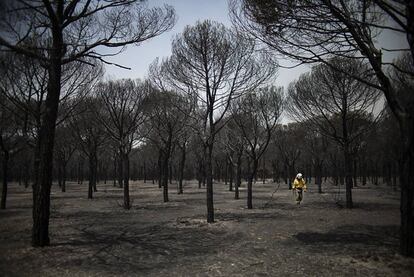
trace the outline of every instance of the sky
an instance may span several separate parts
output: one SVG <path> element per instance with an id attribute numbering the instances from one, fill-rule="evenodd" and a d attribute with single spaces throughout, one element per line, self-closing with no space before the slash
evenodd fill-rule
<path id="1" fill-rule="evenodd" d="M 159 6 L 166 4 L 174 7 L 178 19 L 174 27 L 170 31 L 143 43 L 139 46 L 129 46 L 126 51 L 108 60 L 122 65 L 131 68 L 131 70 L 127 70 L 112 66 L 106 66 L 106 75 L 111 78 L 145 78 L 149 66 L 157 57 L 161 58 L 170 56 L 171 52 L 171 43 L 175 36 L 183 31 L 186 25 L 193 25 L 199 20 L 210 19 L 221 23 L 228 27 L 231 27 L 230 17 L 229 19 L 227 0 L 152 0 L 150 5 Z M 288 84 L 302 73 L 308 70 L 305 66 L 291 70 L 283 69 L 279 70 L 275 85 L 287 87 Z"/>
<path id="2" fill-rule="evenodd" d="M 174 27 L 168 32 L 164 33 L 159 36 L 144 42 L 138 46 L 130 46 L 122 53 L 108 60 L 122 65 L 131 68 L 131 71 L 113 66 L 106 66 L 106 76 L 113 79 L 122 78 L 145 78 L 147 73 L 148 67 L 157 57 L 161 58 L 170 56 L 171 52 L 171 42 L 177 34 L 181 33 L 186 25 L 193 25 L 199 20 L 210 19 L 221 23 L 228 27 L 232 27 L 228 13 L 228 7 L 227 0 L 149 0 L 150 6 L 161 6 L 165 4 L 173 6 L 176 12 L 177 17 L 177 21 Z M 290 69 L 280 68 L 274 85 L 287 87 L 290 82 L 298 78 L 300 74 L 307 71 L 311 68 L 307 66 L 303 66 Z M 401 48 L 407 45 L 405 36 L 401 34 L 397 34 L 389 32 L 383 32 L 379 39 L 379 43 L 382 47 L 389 48 Z M 390 61 L 397 55 L 384 52 L 384 60 Z M 288 61 L 278 61 L 282 64 L 288 65 Z"/>

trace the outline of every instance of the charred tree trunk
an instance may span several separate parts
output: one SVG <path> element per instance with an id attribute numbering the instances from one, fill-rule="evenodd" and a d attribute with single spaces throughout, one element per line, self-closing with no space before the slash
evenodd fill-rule
<path id="1" fill-rule="evenodd" d="M 117 167 L 118 162 L 115 154 L 114 158 L 114 162 L 113 167 L 114 165 L 113 174 L 113 185 L 115 188 L 116 184 L 117 175 L 118 165 Z"/>
<path id="2" fill-rule="evenodd" d="M 203 167 L 201 160 L 199 161 L 198 162 L 197 174 L 198 184 L 198 188 L 201 189 L 202 181 L 203 177 L 202 173 Z"/>
<path id="3" fill-rule="evenodd" d="M 6 204 L 8 189 L 8 180 L 9 160 L 9 151 L 5 150 L 3 150 L 3 160 L 2 165 L 3 163 L 2 189 L 1 204 L 0 208 L 2 209 L 6 209 Z"/>
<path id="4" fill-rule="evenodd" d="M 352 193 L 352 162 L 349 151 L 349 147 L 348 142 L 345 142 L 343 151 L 344 153 L 344 169 L 345 177 L 346 197 L 346 208 L 350 209 L 353 208 Z"/>
<path id="5" fill-rule="evenodd" d="M 163 196 L 163 200 L 164 202 L 168 202 L 169 200 L 168 196 L 169 180 L 169 175 L 171 175 L 169 163 L 169 150 L 170 149 L 165 149 L 162 156 L 163 156 L 162 165 L 162 178 Z M 166 146 L 166 148 L 170 147 L 168 146 Z"/>
<path id="6" fill-rule="evenodd" d="M 173 172 L 173 170 L 171 162 L 169 160 L 168 164 L 168 168 L 167 166 L 168 170 L 168 176 L 169 184 L 172 184 Z"/>
<path id="7" fill-rule="evenodd" d="M 123 182 L 124 166 L 123 155 L 123 151 L 121 148 L 119 151 L 118 169 L 117 175 L 118 179 L 118 184 L 119 188 L 123 188 Z"/>
<path id="8" fill-rule="evenodd" d="M 210 142 L 207 147 L 206 171 L 207 190 L 207 222 L 209 223 L 213 223 L 214 221 L 214 216 L 213 185 L 213 173 L 212 162 L 213 148 L 213 144 L 210 140 Z"/>
<path id="9" fill-rule="evenodd" d="M 124 198 L 124 203 L 123 205 L 124 209 L 129 209 L 131 208 L 129 190 L 129 157 L 128 153 L 122 153 L 122 162 L 123 166 L 122 169 L 123 169 L 122 173 Z"/>
<path id="10" fill-rule="evenodd" d="M 254 156 L 252 159 L 252 163 L 251 168 L 249 174 L 247 190 L 247 207 L 248 209 L 252 209 L 253 208 L 252 201 L 252 190 L 253 180 L 255 179 L 257 171 L 258 165 L 258 159 Z"/>
<path id="11" fill-rule="evenodd" d="M 414 178 L 411 177 L 414 167 L 414 121 L 413 117 L 399 119 L 401 133 L 405 135 L 402 136 L 402 153 L 400 165 L 400 176 L 401 196 L 400 213 L 401 211 L 400 248 L 401 253 L 405 256 L 414 257 L 414 202 Z"/>
<path id="12" fill-rule="evenodd" d="M 226 157 L 225 162 L 225 173 L 224 178 L 225 186 L 227 186 L 228 182 L 229 169 L 230 163 L 229 165 L 228 157 Z"/>
<path id="13" fill-rule="evenodd" d="M 62 34 L 59 29 L 61 26 L 52 25 L 52 40 L 53 46 L 50 51 L 50 62 L 48 70 L 48 77 L 47 94 L 45 102 L 45 111 L 42 118 L 42 125 L 40 129 L 39 144 L 39 157 L 38 170 L 36 170 L 36 176 L 33 188 L 33 216 L 32 239 L 32 245 L 36 247 L 41 246 L 46 246 L 50 244 L 49 233 L 50 201 L 50 194 L 52 182 L 53 160 L 53 153 L 55 132 L 61 86 L 61 58 L 63 54 L 62 50 L 63 42 Z"/>
<path id="14" fill-rule="evenodd" d="M 235 199 L 239 199 L 239 188 L 241 184 L 241 175 L 242 151 L 240 151 L 237 155 L 236 172 L 235 189 Z"/>
<path id="15" fill-rule="evenodd" d="M 144 160 L 143 167 L 143 182 L 146 183 L 147 178 L 146 165 L 145 161 Z"/>
<path id="16" fill-rule="evenodd" d="M 287 163 L 285 163 L 285 169 L 284 174 L 286 186 L 287 184 L 290 191 L 291 189 L 291 185 L 289 179 L 290 178 L 289 175 L 289 167 Z"/>
<path id="17" fill-rule="evenodd" d="M 162 158 L 163 159 L 162 149 L 159 150 L 158 159 L 158 187 L 161 188 L 162 186 L 162 182 L 163 170 L 166 170 L 164 169 L 163 168 Z"/>
<path id="18" fill-rule="evenodd" d="M 67 162 L 63 162 L 61 170 L 62 176 L 61 175 L 62 180 L 61 187 L 62 192 L 66 192 L 66 176 L 67 166 Z"/>
<path id="19" fill-rule="evenodd" d="M 185 142 L 181 149 L 181 156 L 179 168 L 179 179 L 178 194 L 182 194 L 183 192 L 183 185 L 184 173 L 186 157 L 186 149 Z"/>
<path id="20" fill-rule="evenodd" d="M 318 158 L 316 161 L 315 168 L 315 181 L 318 187 L 318 193 L 322 193 L 322 168 L 323 164 L 322 160 Z"/>
<path id="21" fill-rule="evenodd" d="M 92 199 L 93 197 L 93 189 L 95 185 L 96 187 L 96 178 L 95 169 L 97 166 L 97 159 L 95 155 L 96 154 L 90 153 L 89 156 L 89 174 L 88 193 L 88 199 Z"/>
<path id="22" fill-rule="evenodd" d="M 234 165 L 232 161 L 229 161 L 229 191 L 233 191 L 233 179 Z"/>
<path id="23" fill-rule="evenodd" d="M 61 189 L 62 185 L 62 165 L 61 163 L 63 162 L 59 161 L 58 161 L 56 165 L 57 165 L 57 173 L 58 185 Z"/>
<path id="24" fill-rule="evenodd" d="M 353 171 L 352 169 L 353 177 L 353 188 L 354 186 L 357 187 L 357 160 L 355 157 L 352 164 L 353 164 Z"/>
<path id="25" fill-rule="evenodd" d="M 367 171 L 366 173 L 367 169 L 366 163 L 367 162 L 363 161 L 361 173 L 362 175 L 362 185 L 365 186 L 367 182 Z"/>

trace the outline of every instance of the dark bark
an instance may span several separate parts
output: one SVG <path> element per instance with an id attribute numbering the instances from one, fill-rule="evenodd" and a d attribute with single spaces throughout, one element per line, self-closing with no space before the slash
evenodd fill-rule
<path id="1" fill-rule="evenodd" d="M 229 162 L 229 191 L 233 191 L 233 179 L 234 165 L 230 160 Z"/>
<path id="2" fill-rule="evenodd" d="M 161 178 L 163 190 L 163 200 L 164 202 L 168 202 L 169 200 L 168 196 L 169 180 L 169 170 L 170 172 L 169 165 L 169 155 L 166 155 L 168 154 L 164 152 L 162 156 L 163 156 L 162 167 L 162 176 Z"/>
<path id="3" fill-rule="evenodd" d="M 158 185 L 160 189 L 162 186 L 163 167 L 162 161 L 163 157 L 162 158 L 163 154 L 161 149 L 159 150 L 158 159 Z"/>
<path id="4" fill-rule="evenodd" d="M 367 172 L 366 174 L 367 168 L 365 160 L 363 163 L 362 170 L 361 175 L 362 173 L 362 185 L 365 186 L 367 182 Z"/>
<path id="5" fill-rule="evenodd" d="M 65 161 L 62 165 L 61 171 L 62 175 L 62 179 L 61 188 L 62 192 L 66 192 L 66 178 L 67 164 Z"/>
<path id="6" fill-rule="evenodd" d="M 357 184 L 357 161 L 355 158 L 353 161 L 353 171 L 352 169 L 353 177 L 353 184 L 352 182 L 353 187 L 355 186 L 356 188 Z"/>
<path id="7" fill-rule="evenodd" d="M 346 197 L 346 208 L 350 208 L 349 209 L 353 208 L 352 193 L 352 162 L 349 151 L 349 146 L 347 142 L 345 142 L 344 149 L 343 148 L 344 156 L 344 169 L 345 177 Z"/>
<path id="8" fill-rule="evenodd" d="M 318 193 L 322 193 L 322 161 L 318 160 L 317 160 L 315 162 L 315 182 L 318 187 Z"/>
<path id="9" fill-rule="evenodd" d="M 61 189 L 62 185 L 62 167 L 61 162 L 58 162 L 57 165 L 57 172 L 58 170 L 57 174 L 58 176 L 57 175 L 58 181 L 58 185 Z"/>
<path id="10" fill-rule="evenodd" d="M 248 209 L 252 209 L 253 208 L 252 201 L 252 190 L 253 180 L 255 179 L 257 171 L 258 165 L 258 159 L 255 157 L 252 158 L 252 163 L 251 168 L 249 174 L 247 192 L 247 207 Z"/>
<path id="11" fill-rule="evenodd" d="M 32 245 L 36 247 L 39 246 L 46 246 L 50 244 L 49 233 L 50 201 L 50 193 L 52 182 L 53 160 L 53 153 L 55 132 L 59 101 L 61 73 L 61 66 L 60 57 L 62 56 L 61 49 L 63 42 L 60 32 L 53 33 L 53 45 L 51 53 L 50 65 L 48 69 L 48 73 L 49 77 L 45 105 L 45 109 L 42 120 L 42 125 L 40 130 L 39 145 L 39 159 L 38 168 L 33 189 L 33 216 L 32 239 Z"/>
<path id="12" fill-rule="evenodd" d="M 410 117 L 400 119 L 400 125 L 401 133 L 405 135 L 402 138 L 402 152 L 400 166 L 401 202 L 400 206 L 401 218 L 400 241 L 400 250 L 402 255 L 410 257 L 414 257 L 414 213 L 413 209 L 414 199 L 414 179 L 411 175 L 414 170 L 414 120 L 412 116 Z"/>
<path id="13" fill-rule="evenodd" d="M 181 156 L 179 168 L 179 179 L 178 194 L 182 194 L 183 192 L 183 185 L 184 173 L 186 157 L 186 148 L 185 143 L 181 148 Z"/>
<path id="14" fill-rule="evenodd" d="M 122 154 L 123 152 L 122 147 L 119 151 L 118 169 L 117 175 L 118 179 L 118 184 L 119 188 L 123 188 L 123 181 L 124 167 L 124 163 Z"/>
<path id="15" fill-rule="evenodd" d="M 239 188 L 241 184 L 241 172 L 242 154 L 244 152 L 240 151 L 237 155 L 236 172 L 235 189 L 235 199 L 239 199 Z"/>
<path id="16" fill-rule="evenodd" d="M 227 157 L 226 156 L 225 163 L 225 173 L 224 178 L 225 186 L 227 186 L 228 180 L 229 170 L 230 164 Z"/>
<path id="17" fill-rule="evenodd" d="M 392 175 L 393 190 L 396 191 L 397 189 L 397 184 L 398 164 L 397 162 L 393 162 L 393 177 Z"/>
<path id="18" fill-rule="evenodd" d="M 129 166 L 129 157 L 128 153 L 122 153 L 121 156 L 123 158 L 121 158 L 123 166 L 122 167 L 123 171 L 122 172 L 124 199 L 124 203 L 123 205 L 124 209 L 129 209 L 131 208 L 129 190 L 129 175 L 130 171 Z"/>
<path id="19" fill-rule="evenodd" d="M 206 170 L 207 196 L 207 222 L 209 223 L 213 223 L 214 221 L 213 190 L 213 182 L 212 161 L 213 149 L 213 145 L 214 144 L 210 143 L 207 148 Z"/>
<path id="20" fill-rule="evenodd" d="M 95 155 L 94 154 L 90 154 L 89 157 L 89 173 L 88 192 L 88 199 L 92 199 L 93 197 L 93 189 L 95 185 L 96 187 L 96 175 L 97 159 Z"/>
<path id="21" fill-rule="evenodd" d="M 8 182 L 9 162 L 9 151 L 5 150 L 3 150 L 3 159 L 2 163 L 3 167 L 2 189 L 1 204 L 0 209 L 6 209 L 6 204 L 8 189 Z"/>
<path id="22" fill-rule="evenodd" d="M 118 162 L 116 156 L 114 158 L 114 163 L 113 178 L 113 185 L 115 188 L 116 184 L 117 175 L 118 165 L 117 167 Z"/>
<path id="23" fill-rule="evenodd" d="M 169 183 L 172 184 L 173 171 L 172 166 L 170 161 L 169 160 L 168 167 L 168 173 Z"/>
<path id="24" fill-rule="evenodd" d="M 144 160 L 143 167 L 143 182 L 146 183 L 147 178 L 146 165 L 145 161 Z"/>
<path id="25" fill-rule="evenodd" d="M 83 182 L 83 158 L 80 158 L 80 160 L 78 164 L 78 184 L 82 184 Z"/>

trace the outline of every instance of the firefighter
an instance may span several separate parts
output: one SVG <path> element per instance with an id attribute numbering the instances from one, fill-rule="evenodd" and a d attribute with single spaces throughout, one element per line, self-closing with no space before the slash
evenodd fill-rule
<path id="1" fill-rule="evenodd" d="M 296 203 L 299 205 L 303 198 L 303 191 L 307 192 L 306 191 L 307 189 L 306 184 L 301 173 L 298 173 L 292 184 L 292 189 L 297 192 Z"/>

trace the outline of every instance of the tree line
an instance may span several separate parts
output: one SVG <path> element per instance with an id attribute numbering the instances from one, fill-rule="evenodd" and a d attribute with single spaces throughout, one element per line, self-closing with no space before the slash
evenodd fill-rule
<path id="1" fill-rule="evenodd" d="M 325 1 L 268 1 L 229 1 L 234 28 L 207 20 L 188 27 L 173 39 L 171 57 L 154 61 L 145 80 L 106 80 L 102 78 L 104 65 L 110 63 L 106 58 L 117 53 L 124 46 L 139 43 L 167 31 L 174 25 L 175 15 L 172 7 L 150 8 L 140 1 L 111 1 L 102 3 L 90 1 L 36 1 L 32 4 L 25 1 L 5 1 L 1 8 L 9 12 L 1 20 L 2 33 L 0 40 L 2 47 L 1 68 L 4 77 L 1 82 L 1 139 L 3 184 L 2 208 L 6 208 L 7 182 L 12 179 L 33 188 L 33 222 L 32 245 L 37 246 L 49 245 L 50 190 L 54 179 L 65 192 L 67 180 L 88 181 L 88 198 L 92 198 L 101 181 L 110 181 L 123 189 L 123 208 L 128 209 L 132 206 L 129 194 L 130 179 L 151 180 L 162 188 L 162 200 L 168 202 L 169 188 L 175 178 L 178 194 L 185 193 L 184 179 L 198 179 L 199 187 L 206 186 L 207 222 L 214 222 L 213 184 L 222 180 L 238 200 L 243 178 L 247 187 L 247 208 L 253 208 L 253 186 L 270 178 L 290 185 L 292 179 L 299 170 L 322 192 L 326 182 L 345 187 L 345 207 L 353 208 L 352 188 L 369 182 L 376 184 L 382 181 L 401 191 L 401 253 L 412 256 L 412 182 L 408 175 L 412 167 L 412 112 L 412 55 L 406 53 L 386 68 L 374 43 L 376 30 L 383 29 L 410 34 L 410 3 L 392 5 L 385 1 L 354 1 L 338 4 Z M 274 85 L 277 72 L 279 54 L 303 63 L 315 63 L 310 72 L 302 75 L 285 90 Z M 400 26 L 393 29 L 378 19 L 378 10 L 382 16 L 394 18 Z M 296 121 L 284 125 L 279 122 L 283 111 Z M 101 46 L 115 50 L 110 53 L 100 52 Z M 381 101 L 384 96 L 386 101 L 384 108 Z"/>

